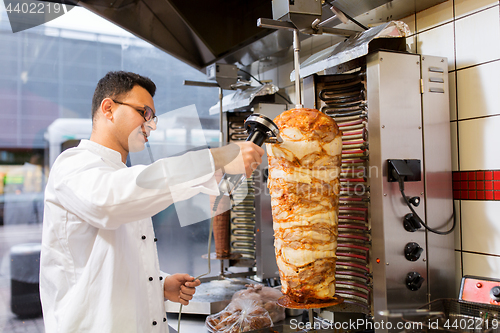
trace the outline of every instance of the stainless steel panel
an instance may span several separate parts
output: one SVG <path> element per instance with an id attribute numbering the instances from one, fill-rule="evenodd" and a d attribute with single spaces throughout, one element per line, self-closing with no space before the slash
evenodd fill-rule
<path id="1" fill-rule="evenodd" d="M 303 93 L 304 97 L 303 99 L 304 107 L 307 108 L 315 109 L 319 109 L 316 105 L 316 90 L 315 81 L 314 79 L 315 75 L 311 75 L 306 77 L 303 79 Z"/>
<path id="2" fill-rule="evenodd" d="M 274 20 L 278 20 L 284 16 L 289 13 L 290 9 L 289 1 L 287 0 L 274 0 L 276 1 L 272 1 L 272 6 L 273 18 Z"/>
<path id="3" fill-rule="evenodd" d="M 449 108 L 448 73 L 448 61 L 445 57 L 422 56 L 422 76 L 424 87 L 422 97 L 423 115 L 425 178 L 426 221 L 430 227 L 442 231 L 450 229 L 452 225 L 451 217 L 453 213 L 451 145 Z M 438 298 L 456 298 L 458 294 L 455 288 L 455 265 L 454 242 L 454 232 L 448 235 L 438 235 L 428 232 L 427 237 L 429 294 L 432 301 Z M 439 89 L 444 93 L 435 93 L 431 91 Z"/>
<path id="4" fill-rule="evenodd" d="M 296 1 L 282 0 L 273 0 L 272 3 L 273 15 L 273 19 L 278 20 L 290 13 L 303 14 L 313 15 L 317 15 L 321 16 L 322 12 L 322 8 L 321 1 L 315 0 L 300 0 Z"/>
<path id="5" fill-rule="evenodd" d="M 420 55 L 385 52 L 378 52 L 367 56 L 367 82 L 369 119 L 368 124 L 370 155 L 368 175 L 370 183 L 372 244 L 371 262 L 372 264 L 374 291 L 374 308 L 375 320 L 380 321 L 385 318 L 379 316 L 378 311 L 386 309 L 405 308 L 415 308 L 425 304 L 427 299 L 426 294 L 427 290 L 426 251 L 417 262 L 409 262 L 404 256 L 403 250 L 407 242 L 416 242 L 425 248 L 425 231 L 410 233 L 403 228 L 403 217 L 410 211 L 402 200 L 398 184 L 387 182 L 387 159 L 416 159 L 423 160 L 422 126 L 420 86 Z M 420 273 L 425 279 L 424 283 L 418 291 L 410 291 L 405 284 L 406 273 L 413 271 Z M 424 191 L 424 181 L 405 183 L 406 196 L 420 196 Z M 424 216 L 425 202 L 415 209 L 420 216 Z"/>

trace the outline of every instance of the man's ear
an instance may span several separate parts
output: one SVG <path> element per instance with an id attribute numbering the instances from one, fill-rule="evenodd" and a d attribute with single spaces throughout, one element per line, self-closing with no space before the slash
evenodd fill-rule
<path id="1" fill-rule="evenodd" d="M 113 119 L 113 112 L 112 110 L 114 102 L 110 98 L 106 98 L 102 100 L 99 111 L 106 119 L 111 120 Z"/>

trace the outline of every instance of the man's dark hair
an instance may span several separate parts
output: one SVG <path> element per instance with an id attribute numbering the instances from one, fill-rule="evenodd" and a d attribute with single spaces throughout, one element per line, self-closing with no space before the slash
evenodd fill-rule
<path id="1" fill-rule="evenodd" d="M 149 78 L 131 72 L 119 71 L 110 71 L 101 79 L 99 81 L 95 90 L 92 101 L 92 119 L 94 119 L 96 112 L 99 108 L 103 99 L 108 98 L 115 98 L 127 93 L 132 90 L 134 86 L 138 85 L 147 90 L 153 98 L 157 87 Z"/>

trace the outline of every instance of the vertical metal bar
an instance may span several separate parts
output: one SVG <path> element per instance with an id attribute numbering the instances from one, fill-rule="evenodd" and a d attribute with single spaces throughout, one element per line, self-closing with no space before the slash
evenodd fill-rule
<path id="1" fill-rule="evenodd" d="M 220 86 L 219 88 L 219 102 L 220 106 L 219 119 L 219 129 L 220 127 L 219 142 L 220 140 L 219 146 L 222 147 L 224 143 L 223 124 L 223 90 Z"/>
<path id="2" fill-rule="evenodd" d="M 293 31 L 293 36 L 294 58 L 295 80 L 296 107 L 297 108 L 303 108 L 301 92 L 300 85 L 300 72 L 299 74 L 300 69 L 299 54 L 300 48 L 299 33 L 297 29 L 296 29 L 294 30 Z"/>
<path id="3" fill-rule="evenodd" d="M 314 331 L 314 318 L 313 309 L 308 309 L 308 311 L 309 321 L 311 326 L 311 330 Z"/>

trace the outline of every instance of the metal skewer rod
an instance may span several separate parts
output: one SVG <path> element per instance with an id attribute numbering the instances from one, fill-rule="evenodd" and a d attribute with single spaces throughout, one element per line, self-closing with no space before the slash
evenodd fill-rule
<path id="1" fill-rule="evenodd" d="M 202 274 L 196 277 L 195 277 L 194 281 L 202 277 L 210 274 L 211 272 L 211 261 L 210 254 L 211 246 L 211 242 L 213 230 L 213 225 L 219 200 L 221 199 L 216 199 L 216 203 L 214 205 L 211 219 L 210 220 L 209 232 L 208 237 L 208 251 L 207 249 L 208 257 L 208 272 Z M 177 332 L 180 333 L 181 319 L 182 312 L 183 306 L 184 305 L 180 304 L 178 319 Z M 219 198 L 223 196 L 221 195 L 220 194 Z"/>
<path id="2" fill-rule="evenodd" d="M 300 86 L 300 64 L 299 53 L 300 49 L 299 32 L 296 28 L 293 31 L 293 38 L 294 58 L 295 80 L 295 84 L 296 104 L 296 108 L 303 108 L 301 91 Z"/>
<path id="3" fill-rule="evenodd" d="M 308 314 L 311 330 L 313 333 L 314 331 L 314 318 L 313 309 L 308 309 Z"/>
<path id="4" fill-rule="evenodd" d="M 222 147 L 224 143 L 223 130 L 223 90 L 220 86 L 219 89 L 219 102 L 220 106 L 219 115 L 219 126 L 220 130 L 219 139 L 219 147 Z"/>

